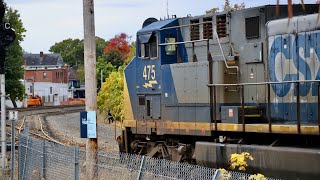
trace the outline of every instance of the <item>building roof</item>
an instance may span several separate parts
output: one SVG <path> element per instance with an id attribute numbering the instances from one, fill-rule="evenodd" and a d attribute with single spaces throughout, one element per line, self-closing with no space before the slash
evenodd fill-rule
<path id="1" fill-rule="evenodd" d="M 78 75 L 77 70 L 70 68 L 68 74 L 69 80 L 78 80 Z"/>
<path id="2" fill-rule="evenodd" d="M 23 55 L 23 59 L 25 63 L 26 66 L 63 66 L 64 64 L 63 60 L 60 54 L 43 54 L 39 53 L 41 54 L 25 54 Z"/>

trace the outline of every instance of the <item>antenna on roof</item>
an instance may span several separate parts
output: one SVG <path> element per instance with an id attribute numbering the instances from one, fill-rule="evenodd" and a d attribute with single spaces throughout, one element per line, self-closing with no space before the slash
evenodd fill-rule
<path id="1" fill-rule="evenodd" d="M 167 0 L 167 17 L 169 20 L 169 4 L 168 1 L 170 0 Z"/>

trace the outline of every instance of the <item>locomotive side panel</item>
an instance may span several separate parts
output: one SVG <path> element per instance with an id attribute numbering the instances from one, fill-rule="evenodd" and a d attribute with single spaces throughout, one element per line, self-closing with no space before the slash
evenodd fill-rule
<path id="1" fill-rule="evenodd" d="M 293 18 L 286 31 L 283 27 L 283 23 L 289 23 L 284 20 L 279 20 L 268 23 L 269 57 L 269 74 L 271 82 L 296 81 L 304 81 L 299 83 L 272 84 L 272 107 L 271 111 L 274 119 L 285 120 L 289 123 L 293 123 L 297 121 L 297 111 L 300 110 L 300 120 L 308 124 L 315 124 L 318 117 L 317 108 L 318 86 L 318 82 L 303 82 L 306 81 L 312 81 L 320 79 L 318 75 L 319 71 L 319 57 L 320 48 L 317 43 L 319 41 L 318 36 L 320 31 L 316 30 L 320 26 L 317 22 L 317 15 L 308 15 L 310 16 L 298 17 Z"/>

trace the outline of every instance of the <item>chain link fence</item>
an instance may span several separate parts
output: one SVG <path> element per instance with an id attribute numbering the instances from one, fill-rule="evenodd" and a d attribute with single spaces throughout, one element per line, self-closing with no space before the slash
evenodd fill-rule
<path id="1" fill-rule="evenodd" d="M 186 179 L 209 180 L 247 180 L 252 179 L 249 174 L 236 172 L 222 171 L 215 169 L 209 168 L 183 163 L 176 162 L 163 159 L 157 159 L 148 157 L 129 154 L 117 153 L 108 153 L 106 154 L 98 153 L 98 163 L 94 164 L 98 167 L 98 179 L 102 179 L 107 180 L 112 179 L 131 180 L 164 180 L 175 179 L 179 180 Z M 31 137 L 27 134 L 19 134 L 18 176 L 19 180 L 46 180 L 65 179 L 84 180 L 89 178 L 86 175 L 86 165 L 92 165 L 91 162 L 86 162 L 86 154 L 84 151 L 80 151 L 78 147 L 68 147 L 43 140 L 36 139 Z M 265 178 L 271 180 L 271 178 Z"/>

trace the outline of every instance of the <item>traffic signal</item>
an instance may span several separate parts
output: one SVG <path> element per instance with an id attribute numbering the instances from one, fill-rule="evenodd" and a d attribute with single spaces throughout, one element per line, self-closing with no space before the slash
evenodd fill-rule
<path id="1" fill-rule="evenodd" d="M 4 23 L 3 20 L 5 13 L 5 8 L 4 4 L 2 0 L 0 0 L 0 74 L 4 74 L 5 70 L 4 64 L 5 60 L 5 46 L 7 46 L 14 42 L 16 37 L 14 30 L 12 30 L 9 23 Z"/>

